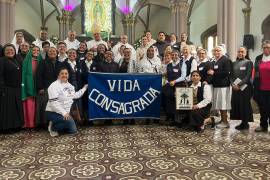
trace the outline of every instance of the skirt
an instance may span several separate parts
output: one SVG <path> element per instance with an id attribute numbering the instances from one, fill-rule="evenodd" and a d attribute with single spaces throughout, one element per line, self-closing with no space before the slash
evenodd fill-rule
<path id="1" fill-rule="evenodd" d="M 32 128 L 36 127 L 35 124 L 36 105 L 36 99 L 34 97 L 31 97 L 27 98 L 27 99 L 23 101 L 24 118 L 25 123 L 24 126 L 26 128 Z"/>
<path id="2" fill-rule="evenodd" d="M 23 116 L 23 110 L 21 96 L 21 90 L 20 88 L 0 87 L 0 131 L 12 130 L 13 129 L 22 128 L 24 123 Z"/>
<path id="3" fill-rule="evenodd" d="M 253 114 L 251 104 L 252 91 L 251 86 L 250 84 L 244 91 L 232 91 L 232 97 L 231 102 L 232 108 L 230 114 L 230 119 L 239 120 L 241 120 L 245 122 L 245 123 L 254 121 L 253 120 Z"/>
<path id="4" fill-rule="evenodd" d="M 38 94 L 36 98 L 36 126 L 38 127 L 47 128 L 48 124 L 46 117 L 46 115 L 45 111 L 48 100 L 48 95 L 47 90 L 43 93 L 45 94 Z"/>
<path id="5" fill-rule="evenodd" d="M 230 110 L 231 108 L 231 87 L 226 87 L 218 88 L 214 87 L 213 90 L 212 105 L 212 109 L 215 110 Z"/>

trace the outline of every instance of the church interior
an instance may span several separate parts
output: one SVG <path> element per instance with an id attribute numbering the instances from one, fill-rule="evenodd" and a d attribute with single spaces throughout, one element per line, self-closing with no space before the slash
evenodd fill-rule
<path id="1" fill-rule="evenodd" d="M 254 122 L 250 122 L 248 130 L 239 131 L 234 128 L 241 122 L 237 120 L 230 120 L 230 128 L 224 129 L 218 129 L 207 125 L 203 133 L 198 133 L 174 126 L 168 126 L 165 115 L 161 115 L 161 123 L 146 125 L 139 120 L 133 125 L 122 125 L 120 121 L 116 121 L 110 126 L 105 126 L 97 122 L 95 126 L 78 126 L 78 134 L 53 137 L 45 130 L 22 130 L 18 132 L 9 134 L 0 134 L 0 180 L 39 179 L 61 179 L 128 180 L 192 180 L 234 180 L 238 179 L 261 180 L 270 179 L 270 133 L 254 133 L 255 128 L 260 124 L 260 112 L 254 112 Z M 167 39 L 173 32 L 179 39 L 182 33 L 186 33 L 189 41 L 197 47 L 201 47 L 208 51 L 208 56 L 212 57 L 212 51 L 218 44 L 226 44 L 227 53 L 233 62 L 237 59 L 237 51 L 240 46 L 246 46 L 251 61 L 255 63 L 255 58 L 262 53 L 262 42 L 270 39 L 270 0 L 264 0 L 0 0 L 0 44 L 3 45 L 12 41 L 16 32 L 23 32 L 25 40 L 31 43 L 38 37 L 41 30 L 47 31 L 50 41 L 56 44 L 67 39 L 68 34 L 71 30 L 76 32 L 76 38 L 80 41 L 88 41 L 93 39 L 93 26 L 100 23 L 101 36 L 104 41 L 111 41 L 114 45 L 123 34 L 127 35 L 128 41 L 136 50 L 141 44 L 142 37 L 147 31 L 151 32 L 153 39 L 157 39 L 159 32 L 165 32 Z"/>

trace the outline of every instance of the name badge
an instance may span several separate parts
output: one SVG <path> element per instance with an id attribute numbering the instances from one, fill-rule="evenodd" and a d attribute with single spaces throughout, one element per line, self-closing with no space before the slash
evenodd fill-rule
<path id="1" fill-rule="evenodd" d="M 218 65 L 216 65 L 215 64 L 214 69 L 218 69 Z"/>
<path id="2" fill-rule="evenodd" d="M 173 69 L 173 72 L 177 73 L 178 71 L 178 69 Z"/>
<path id="3" fill-rule="evenodd" d="M 246 70 L 246 67 L 240 67 L 240 70 Z"/>
<path id="4" fill-rule="evenodd" d="M 204 68 L 205 67 L 199 67 L 199 71 L 202 71 Z"/>
<path id="5" fill-rule="evenodd" d="M 80 60 L 84 60 L 84 57 L 81 57 Z"/>

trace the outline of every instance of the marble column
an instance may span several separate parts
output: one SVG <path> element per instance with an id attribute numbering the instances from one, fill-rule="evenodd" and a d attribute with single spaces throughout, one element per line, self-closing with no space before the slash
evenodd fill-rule
<path id="1" fill-rule="evenodd" d="M 73 24 L 75 20 L 75 17 L 74 19 L 71 15 L 68 20 L 68 32 L 70 30 L 74 30 L 72 29 L 73 25 Z"/>
<path id="2" fill-rule="evenodd" d="M 236 0 L 227 0 L 227 14 L 228 18 L 227 23 L 227 41 L 226 43 L 227 47 L 227 51 L 229 55 L 233 61 L 236 59 L 237 45 L 237 41 L 236 36 L 237 32 L 236 23 L 236 8 L 237 4 Z"/>
<path id="3" fill-rule="evenodd" d="M 65 29 L 64 25 L 65 21 L 64 16 L 57 16 L 57 20 L 59 24 L 59 40 L 64 40 L 65 39 L 64 30 L 65 32 L 64 28 Z"/>
<path id="4" fill-rule="evenodd" d="M 128 37 L 130 43 L 133 44 L 135 41 L 135 28 L 136 20 L 133 14 L 131 12 L 130 14 L 124 15 L 122 21 L 123 26 L 124 30 L 124 35 L 125 33 Z"/>
<path id="5" fill-rule="evenodd" d="M 237 31 L 236 26 L 236 4 L 237 6 L 236 0 L 218 0 L 217 6 L 218 16 L 218 22 L 217 26 L 218 32 L 218 43 L 222 43 L 226 45 L 227 49 L 227 53 L 228 53 L 232 60 L 235 60 L 236 54 L 236 45 L 237 41 L 236 36 Z"/>
<path id="6" fill-rule="evenodd" d="M 57 18 L 59 25 L 59 39 L 62 40 L 66 39 L 69 30 L 72 30 L 72 27 L 75 20 L 72 16 L 72 12 L 70 11 L 62 10 L 62 14 L 61 16 L 57 16 Z"/>
<path id="7" fill-rule="evenodd" d="M 175 33 L 179 38 L 181 34 L 182 33 L 188 33 L 188 13 L 190 5 L 187 1 L 188 0 L 170 0 L 171 6 L 170 4 L 171 14 L 171 32 Z"/>
<path id="8" fill-rule="evenodd" d="M 15 27 L 15 0 L 0 0 L 0 38 L 0 44 L 2 44 L 2 45 L 11 41 L 14 35 Z"/>
<path id="9" fill-rule="evenodd" d="M 244 34 L 250 34 L 250 21 L 251 7 L 245 7 L 247 8 L 243 8 L 242 11 L 244 15 Z"/>

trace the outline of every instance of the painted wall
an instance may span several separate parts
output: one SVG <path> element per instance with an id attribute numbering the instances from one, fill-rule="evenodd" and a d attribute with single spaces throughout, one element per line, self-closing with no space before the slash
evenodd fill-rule
<path id="1" fill-rule="evenodd" d="M 167 8 L 156 7 L 156 10 L 155 8 L 151 9 L 152 12 L 150 18 L 149 30 L 153 33 L 152 34 L 153 39 L 157 39 L 158 33 L 159 31 L 163 31 L 166 33 L 170 34 L 171 25 L 170 22 L 171 17 L 170 10 Z"/>
<path id="2" fill-rule="evenodd" d="M 251 5 L 252 9 L 251 14 L 251 25 L 250 30 L 252 35 L 253 33 L 255 40 L 255 49 L 250 51 L 250 57 L 254 60 L 256 56 L 260 54 L 262 52 L 261 47 L 261 42 L 263 38 L 263 36 L 261 30 L 262 23 L 267 16 L 270 15 L 270 1 L 268 0 L 253 0 Z M 243 19 L 243 14 L 239 9 L 239 14 L 241 14 L 241 16 L 239 15 L 241 18 L 242 22 L 244 22 Z M 241 35 L 240 33 L 240 37 L 242 37 L 241 42 L 244 40 L 242 40 L 243 38 L 244 32 L 243 30 Z M 241 6 L 241 10 L 243 6 L 243 2 Z"/>
<path id="3" fill-rule="evenodd" d="M 203 2 L 195 9 L 193 9 L 192 14 L 190 18 L 191 23 L 190 28 L 190 41 L 197 45 L 201 46 L 201 34 L 209 28 L 217 23 L 217 13 L 216 9 L 217 5 L 217 0 L 203 0 Z"/>
<path id="4" fill-rule="evenodd" d="M 203 32 L 215 24 L 217 24 L 217 12 L 216 10 L 217 4 L 216 0 L 205 0 L 200 4 L 201 5 L 194 10 L 191 19 L 190 38 L 193 43 L 197 45 L 201 45 L 201 41 L 200 37 Z M 255 49 L 250 51 L 250 55 L 251 59 L 255 59 L 256 56 L 261 53 L 261 41 L 263 37 L 261 30 L 261 26 L 263 21 L 270 13 L 270 0 L 252 0 L 251 24 L 250 33 L 254 35 L 255 41 Z M 237 48 L 243 44 L 244 30 L 244 16 L 241 9 L 245 7 L 244 2 L 237 0 L 237 15 L 236 19 L 237 25 L 236 24 L 237 32 L 236 30 L 237 36 Z"/>
<path id="5" fill-rule="evenodd" d="M 20 29 L 24 29 L 34 36 L 35 37 L 37 36 L 40 29 L 41 24 L 40 15 L 31 7 L 26 3 L 23 1 L 17 1 L 15 5 L 15 30 Z"/>
<path id="6" fill-rule="evenodd" d="M 46 25 L 48 28 L 48 32 L 50 37 L 53 35 L 57 35 L 58 37 L 59 33 L 59 24 L 56 18 L 57 16 L 57 12 L 54 12 L 53 14 L 48 20 L 46 24 Z"/>

